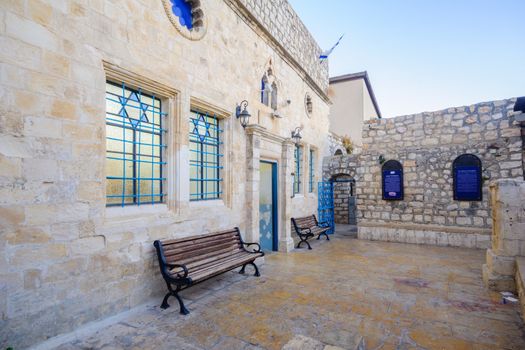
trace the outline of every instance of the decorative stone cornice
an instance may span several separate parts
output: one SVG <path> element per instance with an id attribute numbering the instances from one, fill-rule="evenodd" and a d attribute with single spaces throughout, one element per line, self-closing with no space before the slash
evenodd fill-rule
<path id="1" fill-rule="evenodd" d="M 326 103 L 330 103 L 330 100 L 326 92 L 314 79 L 292 54 L 284 47 L 278 39 L 273 36 L 270 32 L 240 0 L 224 0 L 241 19 L 257 34 L 263 38 L 281 57 L 285 61 L 290 65 L 312 90 L 316 92 L 321 99 Z M 328 85 L 328 75 L 325 79 Z M 328 64 L 326 63 L 318 63 L 321 64 Z"/>

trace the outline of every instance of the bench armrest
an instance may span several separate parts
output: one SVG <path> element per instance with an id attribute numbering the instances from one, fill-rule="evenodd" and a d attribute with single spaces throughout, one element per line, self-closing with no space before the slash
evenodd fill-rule
<path id="1" fill-rule="evenodd" d="M 178 272 L 177 277 L 182 278 L 186 278 L 188 275 L 188 270 L 186 266 L 181 264 L 172 264 L 166 263 L 166 267 L 170 269 L 177 268 L 182 268 L 184 273 L 184 275 L 182 275 L 179 273 Z"/>
<path id="2" fill-rule="evenodd" d="M 324 221 L 326 222 L 319 222 L 318 225 L 320 227 L 331 227 L 331 226 L 328 222 Z"/>
<path id="3" fill-rule="evenodd" d="M 260 244 L 259 243 L 251 242 L 253 243 L 242 242 L 243 246 L 243 249 L 251 253 L 264 253 L 261 250 Z M 257 249 L 255 250 L 250 251 L 244 247 L 252 246 L 250 245 L 255 245 Z"/>
<path id="4" fill-rule="evenodd" d="M 299 232 L 297 233 L 302 234 L 311 234 L 311 228 L 309 227 L 297 227 L 297 228 Z"/>

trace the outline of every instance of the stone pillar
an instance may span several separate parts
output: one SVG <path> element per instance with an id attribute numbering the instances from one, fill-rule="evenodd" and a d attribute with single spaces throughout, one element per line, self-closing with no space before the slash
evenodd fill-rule
<path id="1" fill-rule="evenodd" d="M 247 214 L 246 219 L 246 235 L 245 240 L 251 242 L 259 242 L 259 198 L 260 176 L 260 172 L 259 168 L 260 164 L 260 149 L 261 139 L 260 132 L 263 127 L 256 125 L 248 125 L 245 129 L 247 137 L 247 141 L 246 160 L 247 164 L 246 171 L 246 210 Z"/>
<path id="2" fill-rule="evenodd" d="M 288 252 L 294 250 L 294 242 L 291 233 L 291 213 L 293 186 L 292 174 L 294 170 L 294 148 L 295 146 L 291 139 L 286 139 L 282 145 L 282 153 L 280 171 L 279 187 L 280 197 L 279 204 L 280 208 L 279 239 L 279 251 Z"/>
<path id="3" fill-rule="evenodd" d="M 488 288 L 499 291 L 515 291 L 516 257 L 521 256 L 525 256 L 525 181 L 516 179 L 502 179 L 496 181 L 490 185 L 493 227 L 492 230 L 492 247 L 487 250 L 486 258 L 487 262 L 483 266 L 483 279 Z"/>

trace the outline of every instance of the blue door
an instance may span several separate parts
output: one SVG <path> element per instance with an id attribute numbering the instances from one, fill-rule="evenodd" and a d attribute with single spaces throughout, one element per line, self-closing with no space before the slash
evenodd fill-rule
<path id="1" fill-rule="evenodd" d="M 260 164 L 260 187 L 259 191 L 260 195 L 259 200 L 259 224 L 260 242 L 261 248 L 265 251 L 277 251 L 278 247 L 277 212 L 277 164 L 269 162 L 261 161 Z"/>
<path id="2" fill-rule="evenodd" d="M 333 182 L 318 182 L 318 221 L 328 223 L 331 228 L 327 233 L 330 234 L 334 234 L 334 213 L 333 190 Z"/>

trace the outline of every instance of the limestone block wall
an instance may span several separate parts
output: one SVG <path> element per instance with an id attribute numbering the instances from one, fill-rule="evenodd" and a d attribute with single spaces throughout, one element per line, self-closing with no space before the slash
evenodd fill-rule
<path id="1" fill-rule="evenodd" d="M 515 99 L 509 99 L 393 118 L 371 120 L 365 123 L 363 131 L 363 150 L 359 157 L 359 164 L 356 170 L 357 217 L 360 238 L 405 242 L 484 248 L 489 247 L 492 222 L 488 182 L 504 178 L 523 178 L 522 145 L 519 126 L 513 124 L 510 118 Z M 453 200 L 452 179 L 452 163 L 456 157 L 465 153 L 473 153 L 481 159 L 484 179 L 482 201 L 468 202 Z M 393 159 L 400 161 L 404 169 L 404 184 L 405 198 L 401 201 L 382 201 L 380 155 L 386 160 Z"/>
<path id="2" fill-rule="evenodd" d="M 201 1 L 208 22 L 206 35 L 199 41 L 188 40 L 177 31 L 167 17 L 161 1 L 124 0 L 110 1 L 21 1 L 0 2 L 0 115 L 0 347 L 23 348 L 58 334 L 70 331 L 84 324 L 128 309 L 162 295 L 165 287 L 157 270 L 152 242 L 156 239 L 179 237 L 237 226 L 250 239 L 257 239 L 258 231 L 248 232 L 247 187 L 257 196 L 256 182 L 248 180 L 247 135 L 234 115 L 235 105 L 248 99 L 251 121 L 285 144 L 292 130 L 303 124 L 303 144 L 323 155 L 328 127 L 328 100 L 313 83 L 314 79 L 298 69 L 267 34 L 268 29 L 248 23 L 243 12 L 224 1 Z M 111 75 L 133 80 L 144 88 L 153 87 L 168 94 L 165 102 L 168 107 L 167 200 L 165 204 L 107 209 L 105 197 L 106 137 L 105 133 L 106 81 Z M 188 112 L 196 104 L 220 114 L 224 135 L 224 198 L 203 202 L 189 202 Z M 279 107 L 282 118 L 275 118 L 259 100 L 260 78 L 271 58 L 274 74 L 280 82 L 279 97 L 292 103 Z M 279 201 L 286 210 L 280 218 L 313 211 L 317 195 L 304 192 L 292 200 L 287 197 L 291 174 L 280 173 L 284 191 L 279 193 Z M 312 97 L 314 107 L 311 117 L 306 116 L 304 102 L 306 92 Z M 321 161 L 318 157 L 316 176 L 321 176 Z M 280 169 L 290 170 L 288 165 L 279 163 Z M 282 146 L 270 156 L 284 152 Z M 275 160 L 289 159 L 288 154 Z"/>
<path id="3" fill-rule="evenodd" d="M 487 250 L 486 263 L 483 267 L 483 278 L 487 286 L 491 289 L 499 291 L 516 291 L 515 279 L 516 273 L 516 257 L 525 257 L 525 182 L 520 179 L 501 179 L 492 183 L 490 187 L 493 225 L 492 230 L 491 248 Z"/>

